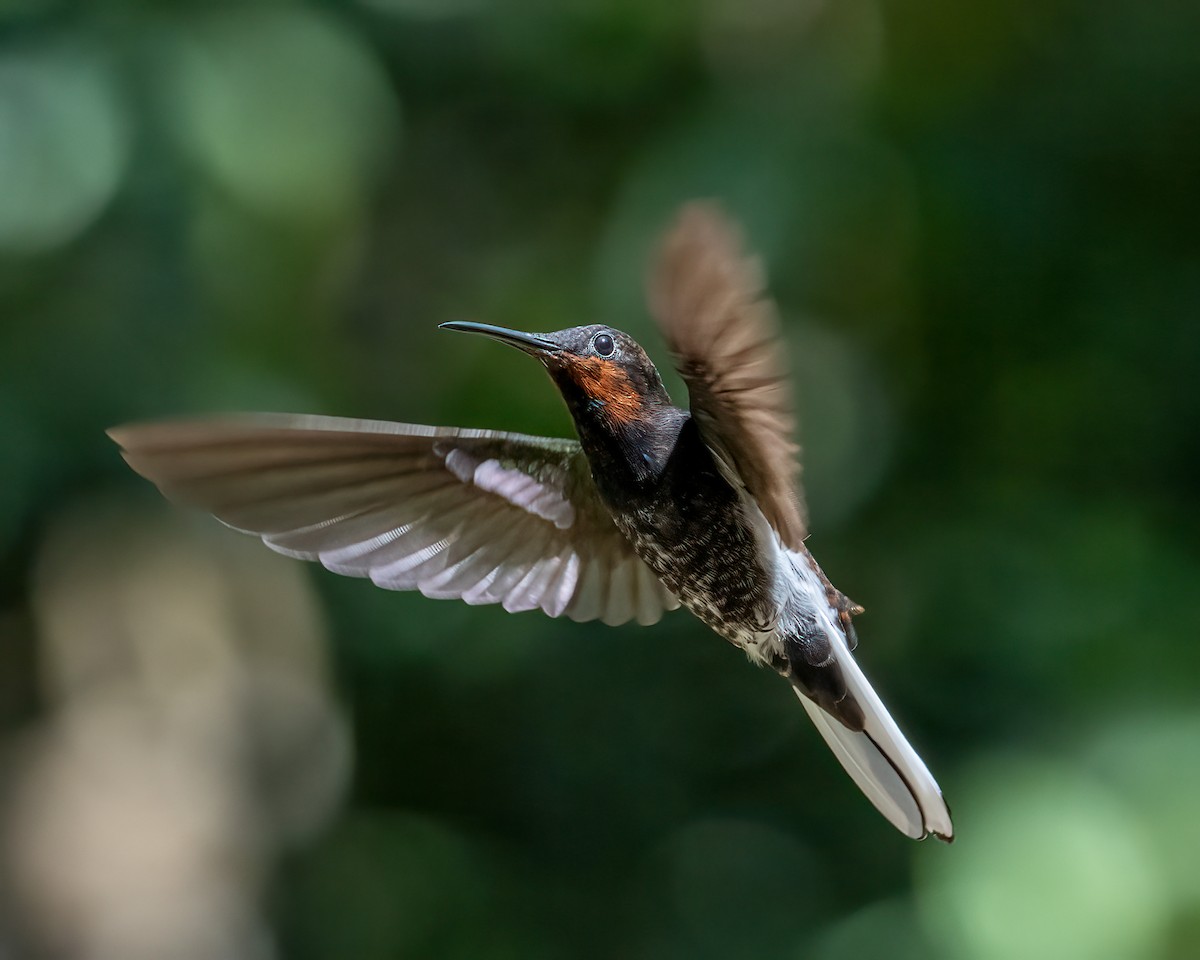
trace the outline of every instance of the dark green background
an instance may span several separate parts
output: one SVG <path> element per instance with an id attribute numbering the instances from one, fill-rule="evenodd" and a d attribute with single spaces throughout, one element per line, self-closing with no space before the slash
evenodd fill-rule
<path id="1" fill-rule="evenodd" d="M 0 954 L 108 957 L 72 899 L 127 907 L 134 932 L 158 921 L 180 957 L 395 958 L 1190 958 L 1200 953 L 1200 516 L 1200 6 L 1191 3 L 909 0 L 500 3 L 486 0 L 384 0 L 275 4 L 25 1 L 0 4 L 0 704 L 5 804 Z M 856 793 L 787 690 L 681 612 L 648 629 L 582 625 L 384 592 L 283 560 L 170 508 L 124 467 L 102 430 L 116 422 L 214 410 L 276 409 L 569 434 L 566 412 L 535 363 L 487 342 L 437 332 L 437 322 L 469 318 L 535 330 L 606 321 L 633 333 L 666 363 L 641 301 L 645 255 L 682 200 L 721 197 L 764 258 L 783 317 L 800 399 L 813 551 L 835 583 L 869 610 L 858 622 L 862 661 L 947 792 L 960 836 L 953 846 L 905 841 Z M 144 799 L 168 836 L 190 836 L 129 763 L 121 801 L 89 811 L 111 782 L 99 746 L 77 793 L 31 773 L 66 720 L 99 702 L 167 731 L 188 709 L 190 631 L 215 609 L 191 574 L 153 564 L 118 598 L 138 530 L 237 579 L 242 614 L 229 649 L 275 644 L 255 676 L 289 675 L 289 635 L 306 631 L 332 669 L 307 672 L 319 735 L 283 700 L 239 688 L 220 772 L 254 813 L 193 855 L 228 866 L 203 889 L 228 892 L 205 935 L 172 926 L 171 904 L 209 902 L 138 850 L 146 819 L 114 815 Z M 183 663 L 164 688 L 146 663 L 106 653 L 169 625 Z M 104 669 L 62 667 L 63 648 Z M 28 864 L 69 862 L 48 881 Z M 292 798 L 300 826 L 281 830 Z"/>

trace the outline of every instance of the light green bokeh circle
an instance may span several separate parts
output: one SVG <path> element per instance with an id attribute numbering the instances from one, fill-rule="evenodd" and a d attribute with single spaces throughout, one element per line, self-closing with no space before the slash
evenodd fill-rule
<path id="1" fill-rule="evenodd" d="M 921 851 L 918 891 L 923 918 L 932 935 L 945 946 L 947 955 L 970 960 L 1128 960 L 1154 956 L 1168 920 L 1163 898 L 1161 870 L 1133 814 L 1102 786 L 1066 766 L 1026 759 L 988 761 L 953 792 L 960 835 L 954 847 Z"/>
<path id="2" fill-rule="evenodd" d="M 108 62 L 83 43 L 61 43 L 53 46 L 10 51 L 0 57 L 0 251 L 37 252 L 67 243 L 93 222 L 116 192 L 126 167 L 129 150 L 129 124 Z"/>
<path id="3" fill-rule="evenodd" d="M 271 214 L 310 217 L 336 216 L 355 211 L 392 152 L 398 125 L 399 110 L 382 69 L 371 50 L 333 20 L 300 7 L 278 6 L 246 10 L 231 9 L 174 27 L 166 47 L 170 54 L 161 61 L 166 81 L 165 109 L 184 152 L 210 177 L 243 204 Z"/>

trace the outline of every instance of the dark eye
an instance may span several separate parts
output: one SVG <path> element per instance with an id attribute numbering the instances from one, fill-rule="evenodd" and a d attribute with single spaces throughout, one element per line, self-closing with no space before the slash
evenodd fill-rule
<path id="1" fill-rule="evenodd" d="M 613 339 L 610 335 L 602 333 L 596 336 L 592 343 L 593 349 L 599 356 L 606 357 L 611 356 L 614 351 L 615 347 Z"/>

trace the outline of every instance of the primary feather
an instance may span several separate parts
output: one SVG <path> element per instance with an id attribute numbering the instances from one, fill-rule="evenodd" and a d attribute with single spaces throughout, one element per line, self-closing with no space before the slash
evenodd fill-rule
<path id="1" fill-rule="evenodd" d="M 743 255 L 738 231 L 714 205 L 695 202 L 686 206 L 665 239 L 648 281 L 649 306 L 674 357 L 676 368 L 688 387 L 691 410 L 714 453 L 726 461 L 756 499 L 759 506 L 786 546 L 797 550 L 806 536 L 806 523 L 797 480 L 799 474 L 798 447 L 792 436 L 795 423 L 778 323 L 773 305 L 763 294 L 763 272 L 756 261 Z"/>
<path id="2" fill-rule="evenodd" d="M 264 414 L 123 426 L 108 431 L 133 469 L 156 484 L 168 498 L 206 509 L 232 527 L 259 535 L 268 546 L 292 557 L 318 561 L 335 573 L 368 578 L 385 589 L 416 590 L 436 598 L 461 598 L 472 604 L 499 603 L 511 612 L 542 608 L 548 615 L 618 624 L 635 619 L 648 625 L 679 604 L 632 550 L 600 502 L 578 442 L 505 433 L 324 417 Z"/>

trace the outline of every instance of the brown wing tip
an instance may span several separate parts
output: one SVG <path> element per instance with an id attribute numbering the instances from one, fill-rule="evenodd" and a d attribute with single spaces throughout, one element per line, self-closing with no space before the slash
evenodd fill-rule
<path id="1" fill-rule="evenodd" d="M 662 259 L 685 254 L 692 256 L 695 250 L 703 249 L 714 252 L 720 260 L 731 263 L 743 260 L 743 234 L 737 221 L 728 213 L 720 202 L 714 199 L 700 199 L 687 202 L 681 206 L 672 224 L 666 232 L 661 248 Z"/>
<path id="2" fill-rule="evenodd" d="M 130 454 L 151 450 L 156 444 L 156 440 L 160 443 L 167 436 L 162 429 L 156 429 L 156 424 L 136 423 L 128 423 L 106 429 L 105 435 L 118 446 L 122 455 L 128 460 Z"/>
<path id="3" fill-rule="evenodd" d="M 135 452 L 152 448 L 168 440 L 177 442 L 181 435 L 186 433 L 189 429 L 194 430 L 200 421 L 174 420 L 127 423 L 109 428 L 105 431 L 106 435 L 125 452 Z"/>
<path id="4" fill-rule="evenodd" d="M 718 294 L 723 290 L 737 290 L 747 304 L 754 302 L 763 289 L 765 280 L 760 260 L 745 253 L 742 231 L 736 219 L 727 213 L 723 205 L 715 199 L 696 199 L 683 204 L 662 236 L 648 276 L 647 294 L 651 313 L 658 321 L 673 351 L 680 352 L 676 337 L 691 338 L 697 325 L 696 302 L 685 307 L 678 301 L 682 290 L 687 290 L 690 296 L 702 300 Z M 723 311 L 714 315 L 720 323 L 736 315 Z M 756 319 L 770 330 L 773 325 L 768 315 Z"/>
<path id="5" fill-rule="evenodd" d="M 105 434 L 124 451 L 145 452 L 166 449 L 176 450 L 185 445 L 194 445 L 227 440 L 231 428 L 242 429 L 274 425 L 274 421 L 282 419 L 280 415 L 264 414 L 222 414 L 190 416 L 121 424 L 107 429 Z"/>
<path id="6" fill-rule="evenodd" d="M 715 198 L 700 198 L 683 203 L 678 212 L 672 232 L 695 234 L 704 233 L 720 234 L 732 241 L 734 246 L 741 246 L 741 231 L 733 217 L 727 212 L 723 204 Z"/>
<path id="7" fill-rule="evenodd" d="M 129 468 L 141 477 L 157 483 L 150 471 L 142 454 L 146 454 L 148 445 L 143 440 L 143 424 L 123 424 L 105 430 L 105 435 L 117 445 L 120 456 Z"/>

